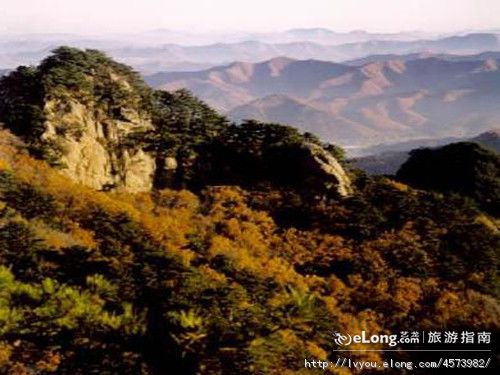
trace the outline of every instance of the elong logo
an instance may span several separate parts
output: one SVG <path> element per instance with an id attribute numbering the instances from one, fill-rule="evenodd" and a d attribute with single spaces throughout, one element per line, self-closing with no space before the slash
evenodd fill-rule
<path id="1" fill-rule="evenodd" d="M 398 336 L 396 334 L 388 335 L 373 335 L 369 336 L 366 331 L 361 331 L 361 334 L 353 335 L 346 334 L 342 334 L 338 332 L 334 332 L 334 341 L 336 345 L 341 346 L 348 346 L 352 343 L 375 344 L 387 344 L 391 347 L 396 346 L 398 342 L 397 339 Z"/>

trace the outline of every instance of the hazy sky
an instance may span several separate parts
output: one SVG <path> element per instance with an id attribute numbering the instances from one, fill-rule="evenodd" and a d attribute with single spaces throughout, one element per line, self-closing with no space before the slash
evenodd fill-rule
<path id="1" fill-rule="evenodd" d="M 236 30 L 263 31 L 279 30 L 295 27 L 326 27 L 341 31 L 360 29 L 371 31 L 394 31 L 407 30 L 452 31 L 468 29 L 484 29 L 500 27 L 500 0 L 242 0 L 37 0 L 0 0 L 0 32 L 69 32 L 80 33 L 133 32 L 151 29 L 163 28 L 200 31 L 207 30 Z"/>

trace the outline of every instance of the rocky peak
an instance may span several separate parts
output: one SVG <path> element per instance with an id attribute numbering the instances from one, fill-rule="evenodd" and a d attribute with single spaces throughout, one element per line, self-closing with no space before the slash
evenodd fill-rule
<path id="1" fill-rule="evenodd" d="M 130 69 L 109 59 L 98 51 L 84 51 L 63 47 L 56 50 L 36 68 L 20 68 L 0 84 L 1 105 L 0 113 L 9 127 L 26 141 L 32 151 L 60 168 L 61 172 L 84 184 L 100 190 L 114 188 L 130 191 L 146 191 L 151 189 L 155 167 L 154 159 L 139 148 L 129 145 L 125 146 L 126 136 L 134 131 L 152 129 L 151 116 L 147 110 L 148 90 Z M 16 115 L 16 110 L 28 108 L 28 113 L 23 119 Z M 13 97 L 17 101 L 18 107 L 11 106 Z M 21 84 L 22 92 L 15 89 Z"/>

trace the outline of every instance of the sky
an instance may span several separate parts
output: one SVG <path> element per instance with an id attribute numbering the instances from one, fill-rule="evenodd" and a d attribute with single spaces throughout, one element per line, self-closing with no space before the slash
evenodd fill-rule
<path id="1" fill-rule="evenodd" d="M 326 27 L 338 31 L 364 30 L 376 32 L 390 32 L 414 30 L 437 32 L 448 32 L 466 30 L 482 30 L 500 27 L 500 0 L 243 0 L 39 0 L 0 0 L 0 32 L 25 33 L 50 33 L 59 32 L 84 34 L 137 32 L 156 29 L 168 29 L 200 32 L 237 30 L 248 31 L 275 31 L 298 27 Z"/>

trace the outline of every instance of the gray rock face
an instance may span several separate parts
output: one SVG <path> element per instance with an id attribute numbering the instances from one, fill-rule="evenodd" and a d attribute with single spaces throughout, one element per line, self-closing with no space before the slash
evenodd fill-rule
<path id="1" fill-rule="evenodd" d="M 307 163 L 307 167 L 313 175 L 320 177 L 322 181 L 326 181 L 327 187 L 334 188 L 340 196 L 344 197 L 352 194 L 353 190 L 350 178 L 337 160 L 327 151 L 317 144 L 307 143 L 303 146 L 307 151 L 307 159 L 303 162 Z"/>
<path id="2" fill-rule="evenodd" d="M 99 190 L 110 188 L 133 192 L 147 191 L 152 188 L 155 165 L 154 158 L 138 148 L 124 147 L 121 142 L 131 131 L 152 128 L 150 119 L 141 117 L 138 112 L 132 109 L 127 109 L 118 120 L 105 115 L 100 110 L 94 109 L 75 100 L 52 100 L 45 103 L 44 112 L 46 116 L 45 130 L 41 137 L 44 142 L 54 146 L 57 150 L 56 158 L 62 172 L 71 178 L 83 184 Z"/>

